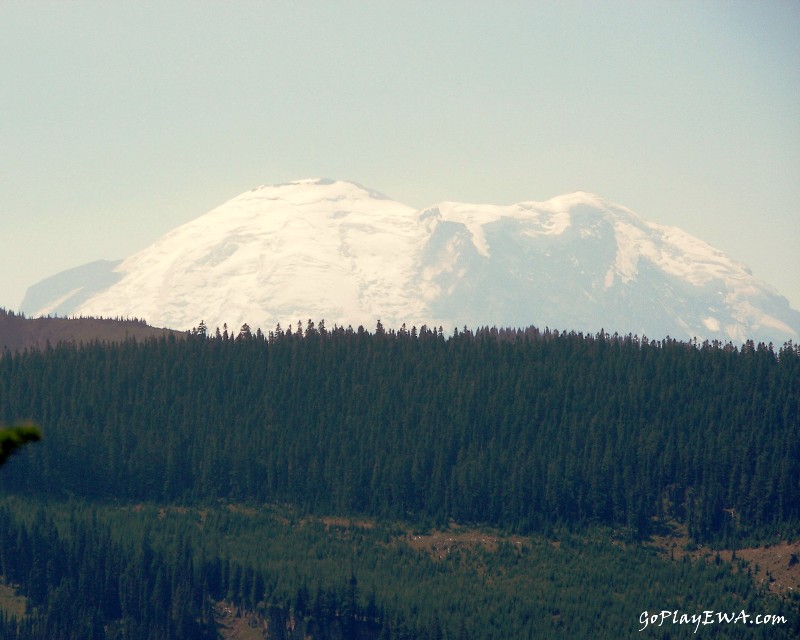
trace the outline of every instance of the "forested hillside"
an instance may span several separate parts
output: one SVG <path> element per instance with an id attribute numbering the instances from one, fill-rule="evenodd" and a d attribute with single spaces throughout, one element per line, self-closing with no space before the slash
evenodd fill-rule
<path id="1" fill-rule="evenodd" d="M 670 341 L 655 343 L 633 338 L 487 330 L 445 338 L 439 331 L 404 332 L 330 330 L 311 324 L 303 331 L 226 338 L 64 347 L 0 358 L 0 421 L 30 420 L 43 426 L 44 441 L 1 475 L 6 489 L 40 494 L 200 503 L 219 498 L 238 501 L 287 502 L 312 511 L 414 519 L 443 525 L 450 519 L 505 527 L 525 533 L 553 526 L 598 523 L 629 528 L 634 538 L 647 534 L 653 516 L 688 522 L 690 534 L 700 540 L 741 535 L 767 536 L 800 523 L 800 355 L 791 344 L 776 353 L 766 346 L 696 346 Z"/>
<path id="2" fill-rule="evenodd" d="M 7 638 L 29 638 L 59 625 L 69 602 L 82 604 L 62 637 L 214 638 L 213 606 L 223 600 L 245 605 L 276 628 L 306 630 L 314 637 L 518 637 L 580 634 L 602 615 L 607 634 L 622 638 L 636 633 L 635 607 L 687 606 L 686 591 L 697 605 L 775 607 L 740 569 L 736 578 L 726 564 L 714 578 L 692 563 L 671 563 L 596 540 L 598 536 L 632 545 L 669 523 L 685 524 L 695 543 L 734 547 L 796 536 L 800 527 L 800 350 L 795 346 L 691 344 L 598 334 L 591 336 L 535 330 L 464 330 L 446 338 L 440 330 L 328 329 L 310 322 L 293 330 L 206 336 L 203 326 L 188 338 L 54 347 L 0 357 L 0 423 L 32 421 L 42 426 L 43 441 L 27 447 L 1 470 L 0 487 L 13 498 L 0 514 L 1 574 L 30 598 L 36 615 L 17 622 L 2 618 Z M 509 543 L 490 553 L 456 554 L 449 564 L 425 560 L 403 543 L 402 521 L 421 531 L 444 530 L 456 523 L 527 536 L 519 550 Z M 181 524 L 171 534 L 159 532 L 165 518 L 126 515 L 136 504 L 180 506 Z M 336 533 L 302 524 L 329 515 L 364 518 L 371 525 Z M 254 520 L 235 520 L 226 505 L 259 514 L 265 505 L 280 505 L 281 514 L 255 528 Z M 569 585 L 579 576 L 599 591 L 588 597 L 585 583 L 572 596 Z M 557 558 L 547 540 L 571 540 Z M 612 603 L 602 594 L 617 579 Z M 88 585 L 105 584 L 100 593 L 86 595 Z M 666 572 L 656 586 L 648 580 L 662 568 Z M 407 570 L 406 587 L 390 587 Z M 634 556 L 645 572 L 625 565 Z M 442 595 L 458 584 L 457 599 Z M 339 568 L 321 571 L 337 558 Z M 305 540 L 306 558 L 295 536 Z"/>
<path id="3" fill-rule="evenodd" d="M 30 498 L 5 499 L 0 507 L 0 571 L 29 598 L 25 616 L 0 615 L 0 636 L 6 640 L 103 640 L 211 639 L 231 625 L 250 635 L 229 634 L 225 638 L 365 640 L 500 640 L 531 638 L 647 638 L 693 637 L 694 625 L 652 627 L 642 634 L 641 612 L 679 609 L 693 614 L 705 610 L 779 616 L 757 631 L 771 638 L 795 638 L 800 630 L 798 600 L 777 598 L 756 587 L 744 563 L 668 561 L 634 545 L 608 544 L 608 530 L 590 529 L 579 535 L 559 532 L 557 541 L 540 536 L 511 538 L 495 531 L 470 532 L 468 536 L 491 541 L 487 544 L 451 545 L 435 555 L 419 549 L 415 535 L 392 523 L 303 516 L 288 507 L 245 508 L 237 505 L 198 508 L 106 504 L 72 500 L 31 504 Z M 706 627 L 701 630 L 717 637 L 750 638 L 753 630 L 740 624 Z M 466 536 L 451 528 L 447 536 Z"/>

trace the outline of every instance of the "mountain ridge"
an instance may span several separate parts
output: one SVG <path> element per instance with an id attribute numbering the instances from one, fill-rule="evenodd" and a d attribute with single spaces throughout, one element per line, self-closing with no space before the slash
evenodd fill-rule
<path id="1" fill-rule="evenodd" d="M 444 201 L 420 211 L 354 182 L 310 178 L 280 185 L 263 185 L 241 194 L 167 234 L 113 267 L 114 282 L 99 291 L 71 293 L 77 302 L 66 314 L 147 317 L 153 324 L 187 330 L 204 320 L 209 327 L 248 323 L 265 329 L 307 318 L 324 319 L 330 324 L 374 326 L 379 319 L 385 326 L 546 326 L 585 331 L 605 331 L 662 337 L 784 342 L 800 335 L 800 315 L 773 288 L 752 276 L 747 266 L 680 229 L 648 221 L 631 210 L 592 193 L 579 191 L 542 202 L 526 201 L 509 205 L 475 204 Z M 21 309 L 30 315 L 46 314 L 56 307 L 65 314 L 64 292 L 52 291 L 49 303 Z"/>
<path id="2" fill-rule="evenodd" d="M 174 330 L 150 326 L 143 319 L 99 318 L 75 318 L 49 317 L 29 318 L 0 308 L 0 355 L 5 352 L 42 351 L 60 344 L 121 343 L 131 340 L 142 342 L 149 339 L 166 338 L 183 339 L 187 334 Z"/>

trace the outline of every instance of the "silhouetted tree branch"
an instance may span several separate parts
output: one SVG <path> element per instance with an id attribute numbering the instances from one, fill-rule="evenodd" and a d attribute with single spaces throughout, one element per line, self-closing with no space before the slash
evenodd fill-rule
<path id="1" fill-rule="evenodd" d="M 4 464 L 10 455 L 27 443 L 37 441 L 41 439 L 41 433 L 38 427 L 32 424 L 25 424 L 4 428 L 0 428 L 0 465 Z"/>

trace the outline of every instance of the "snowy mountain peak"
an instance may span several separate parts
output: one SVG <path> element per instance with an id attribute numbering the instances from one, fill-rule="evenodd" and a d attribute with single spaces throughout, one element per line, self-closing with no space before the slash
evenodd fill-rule
<path id="1" fill-rule="evenodd" d="M 594 194 L 579 191 L 542 202 L 528 201 L 510 205 L 474 204 L 447 201 L 419 211 L 353 182 L 313 178 L 284 184 L 258 187 L 239 195 L 202 216 L 167 233 L 149 247 L 93 276 L 82 271 L 32 287 L 36 308 L 22 307 L 31 316 L 52 311 L 86 315 L 145 317 L 152 324 L 187 330 L 204 320 L 209 327 L 247 323 L 267 329 L 309 318 L 335 324 L 373 327 L 379 318 L 385 326 L 546 326 L 594 332 L 599 330 L 662 337 L 782 341 L 799 339 L 800 314 L 768 286 L 752 277 L 747 268 L 704 242 L 676 228 L 645 221 L 634 212 Z M 69 291 L 55 284 L 69 283 Z"/>
<path id="2" fill-rule="evenodd" d="M 381 200 L 389 200 L 388 196 L 352 181 L 345 181 L 326 178 L 310 178 L 276 185 L 263 185 L 251 191 L 265 191 L 277 198 L 284 197 L 291 201 L 293 197 L 300 197 L 301 202 L 304 194 L 312 193 L 323 194 L 329 199 L 336 200 L 359 199 L 365 198 Z"/>

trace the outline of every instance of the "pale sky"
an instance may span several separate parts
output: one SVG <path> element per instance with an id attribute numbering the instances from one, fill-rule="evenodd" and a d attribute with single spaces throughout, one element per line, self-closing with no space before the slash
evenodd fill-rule
<path id="1" fill-rule="evenodd" d="M 311 177 L 353 180 L 420 209 L 445 200 L 502 204 L 549 198 L 578 190 L 593 192 L 636 211 L 646 220 L 680 227 L 746 264 L 800 309 L 800 11 L 799 1 L 510 2 L 432 1 L 150 2 L 1 0 L 0 19 L 0 307 L 17 310 L 27 287 L 57 272 L 95 260 L 126 258 L 177 226 L 254 187 Z"/>

